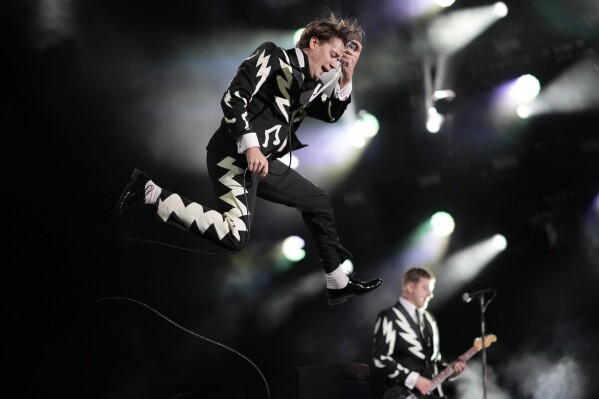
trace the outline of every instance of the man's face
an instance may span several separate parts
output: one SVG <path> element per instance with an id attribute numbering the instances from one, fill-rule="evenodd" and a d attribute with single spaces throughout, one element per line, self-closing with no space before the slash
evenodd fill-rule
<path id="1" fill-rule="evenodd" d="M 318 79 L 325 73 L 336 67 L 338 60 L 344 49 L 344 45 L 341 39 L 337 38 L 333 38 L 328 42 L 321 41 L 315 37 L 311 38 L 309 46 L 305 51 L 308 57 L 309 66 L 310 70 L 310 74 L 313 79 Z"/>
<path id="2" fill-rule="evenodd" d="M 420 278 L 417 283 L 408 283 L 406 287 L 406 298 L 418 308 L 426 308 L 429 302 L 433 297 L 434 284 L 435 282 L 427 278 Z"/>

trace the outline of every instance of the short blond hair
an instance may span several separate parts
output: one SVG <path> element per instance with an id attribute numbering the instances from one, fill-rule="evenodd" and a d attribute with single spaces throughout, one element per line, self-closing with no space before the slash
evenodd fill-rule
<path id="1" fill-rule="evenodd" d="M 402 276 L 402 287 L 406 287 L 408 283 L 418 283 L 422 277 L 433 281 L 434 281 L 435 277 L 432 272 L 422 268 L 414 267 L 416 268 L 411 268 L 404 272 Z"/>

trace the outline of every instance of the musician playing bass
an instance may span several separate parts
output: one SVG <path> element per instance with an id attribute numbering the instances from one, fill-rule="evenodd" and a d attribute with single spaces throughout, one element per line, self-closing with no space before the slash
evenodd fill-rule
<path id="1" fill-rule="evenodd" d="M 442 361 L 439 342 L 439 332 L 436 321 L 432 313 L 426 310 L 428 303 L 432 298 L 436 279 L 430 271 L 420 268 L 411 268 L 402 275 L 402 295 L 393 306 L 381 311 L 378 315 L 374 328 L 373 355 L 374 366 L 386 376 L 384 399 L 429 398 L 442 397 L 443 393 L 440 384 L 436 389 L 431 379 L 443 368 L 449 366 Z M 451 366 L 454 372 L 452 379 L 462 373 L 466 366 L 465 360 L 460 357 Z"/>

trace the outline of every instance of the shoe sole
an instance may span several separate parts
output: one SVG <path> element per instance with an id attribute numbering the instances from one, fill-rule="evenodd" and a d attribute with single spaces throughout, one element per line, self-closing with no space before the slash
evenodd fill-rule
<path id="1" fill-rule="evenodd" d="M 345 302 L 350 298 L 357 296 L 363 295 L 373 291 L 375 289 L 379 287 L 382 282 L 377 285 L 372 290 L 364 292 L 360 294 L 354 294 L 343 297 L 342 298 L 334 299 L 327 298 L 329 305 L 337 305 Z"/>
<path id="2" fill-rule="evenodd" d="M 327 298 L 328 302 L 328 304 L 332 306 L 335 305 L 337 305 L 346 302 L 349 297 L 347 296 L 345 297 L 344 297 L 336 299 L 331 299 Z"/>

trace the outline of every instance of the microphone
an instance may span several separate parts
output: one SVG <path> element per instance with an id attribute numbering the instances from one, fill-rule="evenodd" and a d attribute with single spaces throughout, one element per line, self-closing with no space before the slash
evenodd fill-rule
<path id="1" fill-rule="evenodd" d="M 462 298 L 464 302 L 468 303 L 474 298 L 478 297 L 483 296 L 487 293 L 496 291 L 492 288 L 488 288 L 490 289 L 485 289 L 473 292 L 470 293 L 466 292 L 462 295 Z"/>
<path id="2" fill-rule="evenodd" d="M 354 43 L 350 42 L 348 42 L 345 49 L 349 49 L 353 51 L 357 50 L 356 49 L 356 45 Z M 342 65 L 341 61 L 338 61 L 335 69 L 335 73 L 337 73 L 342 66 Z"/>

